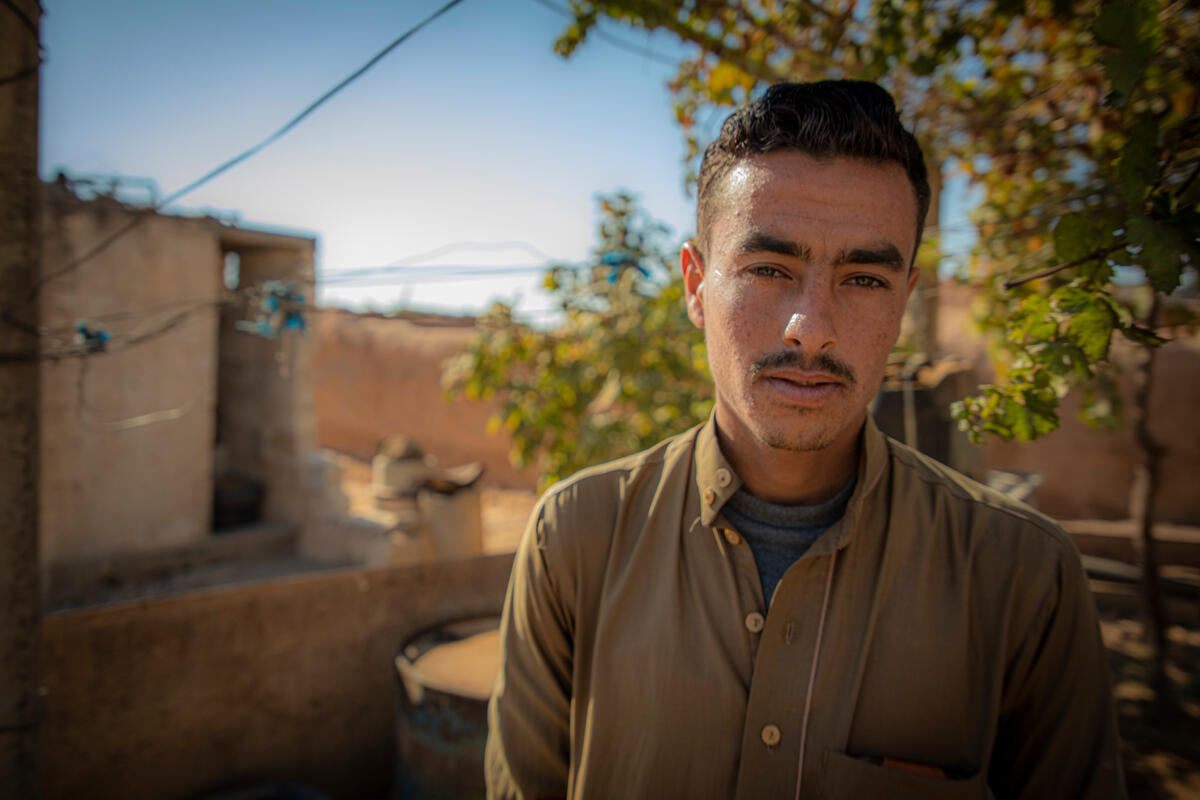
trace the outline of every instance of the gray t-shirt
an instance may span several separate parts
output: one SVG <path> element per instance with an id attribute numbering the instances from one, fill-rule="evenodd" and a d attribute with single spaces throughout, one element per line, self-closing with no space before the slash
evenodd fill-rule
<path id="1" fill-rule="evenodd" d="M 722 513 L 743 537 L 750 547 L 759 573 L 765 604 L 769 607 L 773 591 L 787 569 L 802 556 L 823 532 L 843 516 L 856 483 L 856 476 L 852 478 L 832 499 L 813 506 L 793 506 L 770 503 L 755 497 L 743 490 L 738 491 L 722 506 Z"/>

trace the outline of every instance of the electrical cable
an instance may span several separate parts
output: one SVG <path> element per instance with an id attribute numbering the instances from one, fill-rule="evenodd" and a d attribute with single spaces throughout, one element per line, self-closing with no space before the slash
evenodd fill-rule
<path id="1" fill-rule="evenodd" d="M 421 261 L 461 250 L 473 250 L 492 251 L 510 249 L 521 249 L 539 259 L 549 262 L 556 261 L 552 257 L 530 242 L 521 240 L 486 241 L 460 240 L 443 245 L 428 251 L 393 260 L 388 266 L 407 266 L 416 261 Z"/>
<path id="2" fill-rule="evenodd" d="M 159 337 L 179 326 L 194 314 L 237 302 L 236 295 L 199 301 L 183 301 L 191 306 L 173 315 L 166 322 L 146 331 L 148 320 L 137 327 L 133 332 L 112 338 L 100 347 L 93 341 L 76 342 L 54 349 L 39 351 L 14 351 L 0 352 L 0 363 L 25 363 L 43 361 L 55 361 L 78 357 L 82 358 L 96 354 L 122 351 Z M 66 331 L 66 327 L 39 331 L 40 336 L 47 337 L 57 331 Z M 118 312 L 118 318 L 131 316 L 134 312 Z M 150 313 L 161 315 L 162 307 Z M 165 308 L 181 304 L 168 304 Z"/>
<path id="3" fill-rule="evenodd" d="M 314 284 L 331 287 L 340 286 L 387 285 L 393 283 L 421 283 L 524 274 L 533 274 L 546 271 L 551 268 L 544 264 L 514 264 L 485 267 L 464 265 L 435 265 L 416 267 L 377 267 L 345 274 L 337 273 L 327 274 L 311 279 Z M 573 265 L 559 264 L 560 267 L 580 268 Z"/>
<path id="4" fill-rule="evenodd" d="M 419 31 L 464 0 L 450 0 L 420 22 L 403 33 L 350 74 L 309 104 L 278 129 L 256 144 L 219 165 L 151 207 L 152 211 L 158 211 L 248 159 L 275 142 L 289 132 L 326 102 L 364 74 L 395 49 Z M 45 285 L 77 269 L 137 226 L 149 216 L 151 212 L 145 212 L 138 215 L 130 222 L 60 268 L 44 275 L 35 283 L 29 295 L 20 305 L 31 303 Z M 16 307 L 11 307 L 0 313 L 0 317 L 12 324 Z"/>
<path id="5" fill-rule="evenodd" d="M 38 27 L 35 21 L 18 6 L 11 0 L 0 0 L 0 4 L 6 7 L 16 16 L 20 19 L 22 23 L 36 39 L 39 35 Z M 42 6 L 37 4 L 40 12 Z M 41 44 L 39 40 L 39 49 L 41 49 Z"/>
<path id="6" fill-rule="evenodd" d="M 13 15 L 17 17 L 34 38 L 38 48 L 39 54 L 44 52 L 44 48 L 40 40 L 37 23 L 22 9 L 11 0 L 0 0 L 0 4 L 9 9 Z M 44 60 L 40 56 L 35 63 L 0 78 L 0 85 L 5 85 L 37 74 L 40 67 Z M 42 9 L 40 3 L 35 3 L 41 13 Z"/>
<path id="7" fill-rule="evenodd" d="M 200 391 L 181 406 L 145 413 L 119 420 L 107 422 L 94 422 L 86 417 L 96 414 L 96 409 L 87 401 L 85 386 L 91 359 L 81 358 L 77 378 L 77 417 L 82 430 L 92 433 L 114 433 L 181 418 L 191 411 L 203 396 L 209 394 L 209 387 L 202 387 Z"/>
<path id="8" fill-rule="evenodd" d="M 0 78 L 0 85 L 4 85 L 10 83 L 15 82 L 24 78 L 37 74 L 40 66 L 43 62 L 39 59 L 39 61 L 32 65 L 21 69 L 15 72 Z"/>

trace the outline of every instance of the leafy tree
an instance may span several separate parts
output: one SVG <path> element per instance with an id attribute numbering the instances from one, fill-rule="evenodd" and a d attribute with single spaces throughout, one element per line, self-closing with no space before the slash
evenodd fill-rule
<path id="1" fill-rule="evenodd" d="M 1003 333 L 1002 381 L 959 412 L 971 430 L 1027 439 L 1057 428 L 1057 403 L 1068 388 L 1079 385 L 1093 401 L 1084 405 L 1090 422 L 1111 423 L 1113 385 L 1104 364 L 1114 332 L 1151 346 L 1163 343 L 1112 296 L 1107 287 L 1116 267 L 1142 267 L 1155 289 L 1165 292 L 1179 286 L 1182 270 L 1197 259 L 1196 111 L 1200 22 L 1196 8 L 1160 0 L 1059 0 L 1038 2 L 929 0 L 666 2 L 662 0 L 571 0 L 575 19 L 554 45 L 565 56 L 583 43 L 601 15 L 641 28 L 670 32 L 696 46 L 695 56 L 683 62 L 670 86 L 693 168 L 704 130 L 696 123 L 706 109 L 737 106 L 771 81 L 844 77 L 875 80 L 891 90 L 927 152 L 937 185 L 938 164 L 954 164 L 985 191 L 976 219 L 982 235 L 974 260 L 974 277 L 988 285 L 988 327 Z M 1031 286 L 1029 276 L 1061 277 Z"/>
<path id="2" fill-rule="evenodd" d="M 1117 334 L 1144 350 L 1135 393 L 1136 431 L 1143 451 L 1134 506 L 1141 516 L 1148 602 L 1159 648 L 1155 674 L 1160 698 L 1167 694 L 1161 656 L 1165 630 L 1152 537 L 1153 499 L 1161 445 L 1150 436 L 1145 413 L 1160 319 L 1161 297 L 1173 291 L 1200 260 L 1200 154 L 1197 106 L 1200 81 L 1200 11 L 1193 4 L 1163 0 L 820 0 L 569 0 L 573 19 L 554 47 L 568 57 L 605 17 L 639 28 L 668 32 L 695 46 L 671 82 L 675 115 L 689 143 L 689 166 L 694 170 L 706 113 L 743 103 L 768 82 L 843 77 L 876 80 L 891 91 L 929 156 L 936 190 L 941 166 L 964 170 L 985 196 L 973 219 L 982 233 L 972 259 L 970 278 L 984 289 L 981 322 L 994 335 L 997 382 L 958 404 L 954 412 L 977 440 L 985 433 L 1028 440 L 1058 428 L 1058 404 L 1070 389 L 1083 393 L 1081 417 L 1091 425 L 1119 425 L 1120 404 L 1108 355 Z M 1113 277 L 1146 284 L 1139 303 L 1128 304 L 1113 290 Z M 922 349 L 931 356 L 934 315 L 926 308 Z"/>
<path id="3" fill-rule="evenodd" d="M 475 399 L 496 398 L 500 407 L 491 422 L 493 432 L 503 427 L 513 439 L 513 460 L 519 467 L 538 459 L 543 487 L 584 467 L 644 448 L 707 417 L 712 404 L 712 383 L 708 375 L 703 336 L 686 317 L 682 277 L 674 267 L 679 249 L 667 245 L 667 228 L 649 218 L 628 192 L 599 198 L 598 243 L 588 264 L 552 264 L 544 280 L 563 315 L 563 322 L 550 330 L 539 330 L 515 320 L 511 307 L 498 302 L 480 319 L 479 331 L 462 354 L 450 362 L 443 375 L 449 391 Z"/>

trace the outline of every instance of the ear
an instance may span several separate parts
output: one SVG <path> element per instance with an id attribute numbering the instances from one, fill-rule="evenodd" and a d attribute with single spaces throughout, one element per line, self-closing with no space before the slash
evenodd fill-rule
<path id="1" fill-rule="evenodd" d="M 690 241 L 685 243 L 681 249 L 680 260 L 686 295 L 687 312 L 690 320 L 699 328 L 704 329 L 703 298 L 703 292 L 705 273 L 705 268 L 702 257 L 694 243 Z"/>
<path id="2" fill-rule="evenodd" d="M 909 274 L 907 279 L 908 283 L 906 297 L 906 302 L 911 296 L 919 281 L 920 273 L 920 269 L 913 264 L 909 270 Z"/>

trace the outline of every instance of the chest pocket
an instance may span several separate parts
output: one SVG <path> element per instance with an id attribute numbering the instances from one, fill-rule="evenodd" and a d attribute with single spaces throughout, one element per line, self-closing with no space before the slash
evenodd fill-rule
<path id="1" fill-rule="evenodd" d="M 849 800 L 853 798 L 888 798 L 894 800 L 993 800 L 993 796 L 986 784 L 986 777 L 982 772 L 966 779 L 945 779 L 926 776 L 891 767 L 886 767 L 862 761 L 845 754 L 830 750 L 824 753 L 820 771 L 820 796 L 826 800 Z"/>

